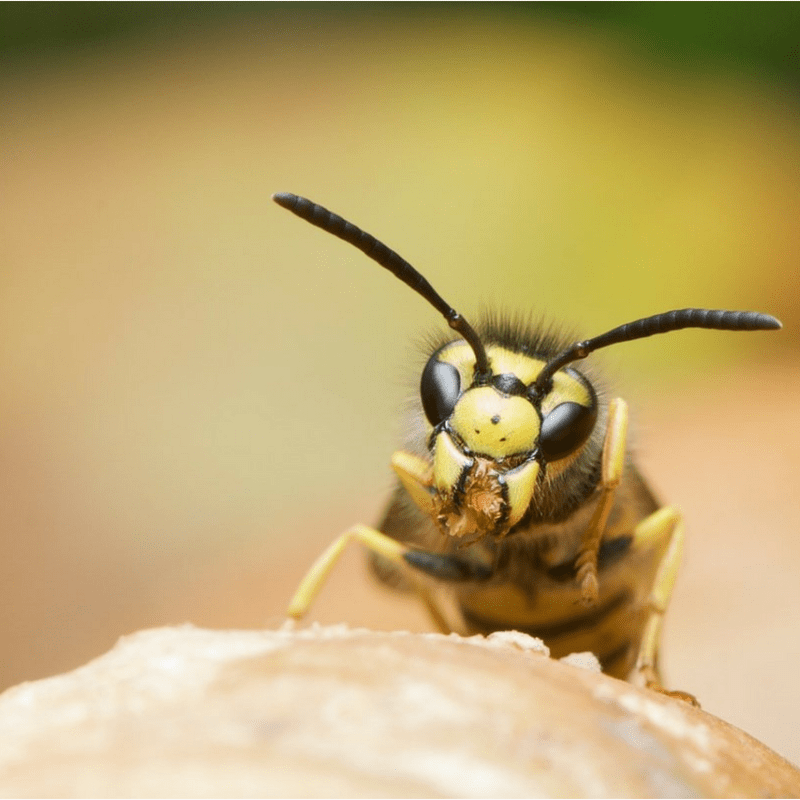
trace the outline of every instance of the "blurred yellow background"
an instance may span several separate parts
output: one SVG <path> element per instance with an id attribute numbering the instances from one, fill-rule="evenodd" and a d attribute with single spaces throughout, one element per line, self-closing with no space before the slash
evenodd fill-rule
<path id="1" fill-rule="evenodd" d="M 278 625 L 288 596 L 312 557 L 351 522 L 375 520 L 392 484 L 388 460 L 402 435 L 401 403 L 416 387 L 423 335 L 444 325 L 432 308 L 357 251 L 298 220 L 268 201 L 275 190 L 301 193 L 354 221 L 408 258 L 469 319 L 485 306 L 524 310 L 589 336 L 644 315 L 682 306 L 751 308 L 777 314 L 786 326 L 780 334 L 679 333 L 613 348 L 593 358 L 634 408 L 637 450 L 656 491 L 686 512 L 689 541 L 666 632 L 664 663 L 670 686 L 695 693 L 708 710 L 743 728 L 794 761 L 800 761 L 795 715 L 800 708 L 800 594 L 798 381 L 798 246 L 800 242 L 800 96 L 793 78 L 693 55 L 665 55 L 656 44 L 575 15 L 523 14 L 457 6 L 325 7 L 316 4 L 161 23 L 157 16 L 134 35 L 94 38 L 68 48 L 22 49 L 0 63 L 3 151 L 0 167 L 0 476 L 0 688 L 77 666 L 140 627 L 183 622 L 224 627 Z M 313 611 L 316 619 L 379 627 L 427 628 L 421 611 L 372 587 L 352 553 Z"/>

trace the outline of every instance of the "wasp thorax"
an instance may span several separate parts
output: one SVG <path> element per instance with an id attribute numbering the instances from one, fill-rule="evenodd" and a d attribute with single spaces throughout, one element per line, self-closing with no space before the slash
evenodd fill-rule
<path id="1" fill-rule="evenodd" d="M 540 427 L 539 417 L 534 407 L 527 399 L 517 396 L 505 396 L 490 385 L 471 389 L 464 393 L 457 403 L 450 419 L 450 427 L 470 452 L 498 460 L 534 450 Z"/>

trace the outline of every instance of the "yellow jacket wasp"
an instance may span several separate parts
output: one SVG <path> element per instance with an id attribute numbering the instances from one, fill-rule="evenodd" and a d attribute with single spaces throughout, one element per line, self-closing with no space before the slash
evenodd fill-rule
<path id="1" fill-rule="evenodd" d="M 747 331 L 781 328 L 775 317 L 751 311 L 680 309 L 629 322 L 593 338 L 575 342 L 496 316 L 486 316 L 475 329 L 448 304 L 416 269 L 378 240 L 319 205 L 290 193 L 277 193 L 273 201 L 312 224 L 354 245 L 421 295 L 444 316 L 454 333 L 439 339 L 421 375 L 420 403 L 412 416 L 407 446 L 391 459 L 400 480 L 378 529 L 358 524 L 340 536 L 312 566 L 289 605 L 289 617 L 303 616 L 347 543 L 355 538 L 368 548 L 374 570 L 382 580 L 398 588 L 417 590 L 440 630 L 474 634 L 514 628 L 541 638 L 556 657 L 587 650 L 595 652 L 605 672 L 662 691 L 657 660 L 662 619 L 675 581 L 683 540 L 682 522 L 676 509 L 660 506 L 629 457 L 626 444 L 628 409 L 622 398 L 606 401 L 574 363 L 609 345 L 687 328 Z"/>

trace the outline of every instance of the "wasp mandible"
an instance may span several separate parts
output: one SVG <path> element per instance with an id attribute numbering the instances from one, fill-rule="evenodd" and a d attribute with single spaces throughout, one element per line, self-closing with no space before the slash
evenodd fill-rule
<path id="1" fill-rule="evenodd" d="M 555 657 L 592 650 L 607 674 L 689 700 L 692 696 L 663 689 L 657 666 L 662 621 L 676 578 L 684 537 L 680 514 L 671 506 L 662 507 L 633 463 L 627 447 L 628 405 L 620 398 L 607 399 L 575 364 L 595 351 L 619 343 L 687 328 L 746 331 L 779 329 L 779 320 L 758 312 L 685 308 L 638 319 L 589 339 L 571 342 L 552 332 L 496 315 L 486 315 L 475 328 L 446 302 L 414 267 L 371 235 L 319 205 L 291 193 L 277 193 L 275 202 L 312 224 L 352 244 L 424 297 L 446 320 L 453 332 L 438 339 L 421 374 L 419 401 L 409 421 L 408 443 L 390 461 L 400 481 L 377 528 L 358 524 L 338 537 L 310 568 L 289 605 L 288 616 L 303 617 L 348 542 L 355 539 L 368 548 L 372 567 L 379 578 L 398 589 L 417 591 L 441 631 L 469 634 L 515 629 L 542 639 Z"/>

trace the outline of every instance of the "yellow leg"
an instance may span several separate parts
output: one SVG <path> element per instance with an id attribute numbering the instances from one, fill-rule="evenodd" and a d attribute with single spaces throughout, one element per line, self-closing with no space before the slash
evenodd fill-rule
<path id="1" fill-rule="evenodd" d="M 684 539 L 684 531 L 680 515 L 675 509 L 667 507 L 658 510 L 641 522 L 634 533 L 633 548 L 641 550 L 664 549 L 648 601 L 648 615 L 631 680 L 635 683 L 699 706 L 693 695 L 680 691 L 667 690 L 662 686 L 658 665 L 658 656 L 663 619 L 673 590 L 681 558 Z"/>
<path id="2" fill-rule="evenodd" d="M 287 613 L 290 618 L 299 619 L 305 615 L 327 579 L 330 572 L 350 541 L 355 540 L 360 542 L 370 550 L 397 564 L 405 565 L 403 554 L 408 551 L 407 547 L 377 530 L 359 523 L 341 535 L 318 557 L 302 580 L 290 602 Z"/>
<path id="3" fill-rule="evenodd" d="M 286 615 L 292 620 L 299 620 L 305 615 L 324 585 L 330 573 L 350 541 L 358 541 L 370 551 L 401 567 L 408 575 L 438 629 L 444 633 L 450 633 L 452 628 L 447 622 L 445 616 L 436 603 L 429 589 L 413 573 L 403 555 L 409 552 L 409 548 L 383 533 L 366 525 L 358 524 L 341 535 L 317 558 L 302 580 L 291 600 Z"/>
<path id="4" fill-rule="evenodd" d="M 581 587 L 582 602 L 586 605 L 594 605 L 599 599 L 599 586 L 597 572 L 597 559 L 600 546 L 610 511 L 613 505 L 615 492 L 621 480 L 625 464 L 628 410 L 627 405 L 620 397 L 609 402 L 607 426 L 602 458 L 602 475 L 599 501 L 581 542 L 580 552 L 576 561 L 577 579 Z"/>

